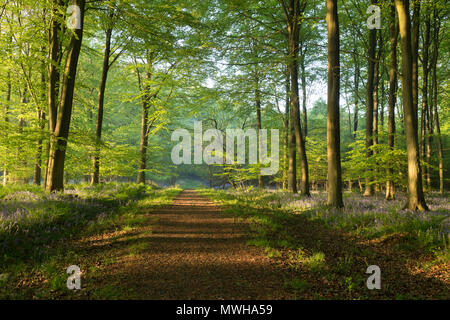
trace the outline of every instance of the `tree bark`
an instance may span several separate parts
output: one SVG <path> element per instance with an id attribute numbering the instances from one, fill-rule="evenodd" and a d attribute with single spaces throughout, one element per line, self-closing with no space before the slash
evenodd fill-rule
<path id="1" fill-rule="evenodd" d="M 146 182 L 147 156 L 148 142 L 149 126 L 148 122 L 150 103 L 151 98 L 150 93 L 150 87 L 149 82 L 151 79 L 152 75 L 151 71 L 153 66 L 153 52 L 149 51 L 147 54 L 146 73 L 146 80 L 142 90 L 143 90 L 142 110 L 141 127 L 140 154 L 139 166 L 137 179 L 137 183 L 145 184 Z"/>
<path id="2" fill-rule="evenodd" d="M 378 143 L 378 135 L 379 113 L 379 94 L 378 94 L 380 79 L 380 61 L 382 53 L 382 41 L 381 32 L 378 32 L 378 50 L 374 68 L 374 86 L 373 93 L 374 97 L 373 122 L 373 144 L 375 147 Z M 377 153 L 376 148 L 373 153 L 375 154 Z"/>
<path id="3" fill-rule="evenodd" d="M 43 148 L 42 144 L 43 142 L 42 138 L 39 138 L 37 142 L 37 146 L 36 161 L 34 171 L 34 183 L 35 185 L 39 185 L 41 184 L 42 172 L 41 168 L 42 166 L 42 152 Z M 38 110 L 38 128 L 39 128 L 41 132 L 39 134 L 44 130 L 45 126 L 44 121 L 45 123 L 45 117 L 46 119 L 45 112 L 42 110 Z"/>
<path id="4" fill-rule="evenodd" d="M 113 30 L 111 25 L 106 31 L 106 37 L 104 54 L 102 72 L 100 83 L 98 98 L 98 108 L 96 126 L 96 140 L 95 153 L 93 161 L 93 171 L 91 181 L 92 185 L 99 183 L 99 175 L 100 161 L 100 149 L 99 145 L 101 140 L 102 132 L 102 128 L 104 109 L 104 103 L 106 87 L 107 79 L 110 66 L 111 44 L 112 32 Z M 112 19 L 115 13 L 110 13 L 109 18 Z"/>
<path id="5" fill-rule="evenodd" d="M 431 139 L 429 121 L 428 85 L 429 71 L 429 54 L 430 38 L 431 26 L 429 14 L 427 11 L 425 22 L 425 31 L 423 47 L 423 59 L 422 63 L 423 71 L 422 102 L 421 125 L 421 153 L 422 159 L 425 163 L 425 158 L 427 158 L 427 163 L 429 166 L 430 162 L 429 162 L 431 155 Z M 428 166 L 425 166 L 423 172 L 423 180 L 427 182 L 428 191 L 431 187 L 431 183 L 430 174 Z"/>
<path id="6" fill-rule="evenodd" d="M 373 155 L 378 154 L 377 147 L 379 140 L 379 109 L 380 101 L 378 91 L 379 91 L 380 75 L 380 64 L 382 53 L 383 48 L 381 30 L 378 33 L 378 50 L 374 68 L 374 84 L 373 93 L 374 97 L 373 101 L 374 105 L 373 112 L 373 148 L 374 146 Z M 380 189 L 380 184 L 377 182 L 374 186 L 374 191 L 379 193 Z M 375 168 L 376 176 L 378 181 L 379 173 L 378 168 Z"/>
<path id="7" fill-rule="evenodd" d="M 389 87 L 388 116 L 388 148 L 392 151 L 394 147 L 395 135 L 395 111 L 397 88 L 397 57 L 398 29 L 398 25 L 396 19 L 394 0 L 392 0 L 391 9 L 390 36 L 390 64 Z M 387 174 L 388 178 L 386 186 L 386 200 L 395 200 L 395 195 L 394 182 L 390 178 L 394 174 L 390 164 L 388 164 Z"/>
<path id="8" fill-rule="evenodd" d="M 399 20 L 399 28 L 401 37 L 402 59 L 402 93 L 404 113 L 404 124 L 406 136 L 406 141 L 408 157 L 408 200 L 404 208 L 411 210 L 419 210 L 424 211 L 428 209 L 425 200 L 423 192 L 421 174 L 421 169 L 419 160 L 418 137 L 414 121 L 415 113 L 413 99 L 413 83 L 412 79 L 413 73 L 413 68 L 411 40 L 411 28 L 409 12 L 409 0 L 395 0 L 396 7 Z"/>
<path id="9" fill-rule="evenodd" d="M 42 160 L 43 144 L 43 140 L 41 136 L 42 133 L 45 128 L 45 124 L 46 116 L 45 111 L 39 106 L 37 111 L 38 123 L 38 128 L 40 129 L 39 136 L 37 143 L 36 161 L 34 171 L 34 184 L 39 185 L 41 184 L 42 174 Z M 47 98 L 46 91 L 46 75 L 45 77 L 46 70 L 46 66 L 43 61 L 41 69 L 41 89 L 42 94 L 41 98 L 42 100 L 42 104 L 44 104 Z M 43 54 L 46 48 L 42 47 Z"/>
<path id="10" fill-rule="evenodd" d="M 289 71 L 291 78 L 291 95 L 290 100 L 293 119 L 292 117 L 291 121 L 294 125 L 296 145 L 300 163 L 301 171 L 300 194 L 310 196 L 309 187 L 308 166 L 305 147 L 305 142 L 301 128 L 300 115 L 299 95 L 298 74 L 299 33 L 299 19 L 306 5 L 305 2 L 301 4 L 299 0 L 290 0 L 288 23 L 289 55 L 290 60 L 289 63 Z"/>
<path id="11" fill-rule="evenodd" d="M 301 74 L 301 78 L 302 84 L 301 83 L 302 91 L 302 107 L 303 119 L 304 137 L 306 138 L 308 134 L 308 124 L 307 119 L 308 119 L 307 115 L 306 98 L 306 77 L 305 64 L 305 60 L 306 50 L 303 50 L 302 55 L 300 61 Z"/>
<path id="12" fill-rule="evenodd" d="M 413 102 L 414 118 L 414 122 L 415 130 L 418 131 L 418 94 L 419 90 L 418 85 L 418 70 L 419 72 L 418 63 L 419 37 L 420 19 L 421 0 L 414 0 L 413 10 L 412 27 L 411 43 L 412 49 L 412 90 Z"/>
<path id="13" fill-rule="evenodd" d="M 290 192 L 294 193 L 298 193 L 297 186 L 297 171 L 296 148 L 296 141 L 294 125 L 292 120 L 294 117 L 292 108 L 289 108 L 289 113 L 290 118 L 289 125 L 289 160 L 288 183 L 288 188 Z"/>
<path id="14" fill-rule="evenodd" d="M 261 109 L 261 94 L 259 86 L 259 79 L 258 70 L 255 70 L 255 98 L 256 114 L 257 136 L 257 141 L 258 149 L 261 148 L 260 133 L 261 128 L 262 130 Z M 258 177 L 258 187 L 260 188 L 264 188 L 264 184 L 262 175 L 261 174 L 259 170 Z M 258 163 L 260 163 L 260 160 L 258 156 Z"/>
<path id="15" fill-rule="evenodd" d="M 439 49 L 439 38 L 440 26 L 441 22 L 436 9 L 434 9 L 433 30 L 433 57 L 432 61 L 433 77 L 432 81 L 433 99 L 433 105 L 434 111 L 437 141 L 439 164 L 439 186 L 440 194 L 444 194 L 444 159 L 442 139 L 440 128 L 440 124 L 438 110 L 438 96 L 437 73 L 437 65 Z"/>
<path id="16" fill-rule="evenodd" d="M 374 84 L 375 62 L 375 52 L 377 39 L 376 38 L 376 29 L 369 30 L 368 69 L 367 96 L 366 107 L 366 157 L 368 161 L 373 155 L 372 149 L 373 141 L 373 124 L 374 102 Z M 371 177 L 372 173 L 370 168 L 366 169 L 367 176 L 366 180 L 364 196 L 371 196 L 374 194 L 374 190 Z M 376 0 L 372 0 L 372 4 L 376 4 Z"/>
<path id="17" fill-rule="evenodd" d="M 80 55 L 83 33 L 84 22 L 85 0 L 75 0 L 74 4 L 80 8 L 80 29 L 74 29 L 67 52 L 67 58 L 61 88 L 61 93 L 58 110 L 56 110 L 55 91 L 56 86 L 55 81 L 55 70 L 49 73 L 49 95 L 53 96 L 49 100 L 49 110 L 51 139 L 47 172 L 46 191 L 51 192 L 64 189 L 64 165 L 73 103 L 73 98 L 79 55 Z M 53 50 L 60 44 L 56 36 L 59 26 L 53 18 L 50 41 L 51 55 L 52 62 L 54 57 Z M 50 70 L 54 69 L 50 66 Z"/>
<path id="18" fill-rule="evenodd" d="M 339 25 L 337 7 L 337 0 L 326 0 L 326 6 L 327 10 L 326 17 L 328 32 L 328 87 L 327 116 L 327 147 L 328 169 L 328 183 L 327 187 L 328 193 L 328 205 L 339 208 L 343 207 L 342 192 L 341 164 L 340 153 L 340 118 L 339 109 L 340 87 L 340 60 Z"/>
<path id="19" fill-rule="evenodd" d="M 290 152 L 289 154 L 290 146 L 290 103 L 289 99 L 290 95 L 290 81 L 289 72 L 286 67 L 286 75 L 285 88 L 286 92 L 285 103 L 285 111 L 284 124 L 285 132 L 284 155 L 284 170 L 283 189 L 287 189 L 289 184 L 288 185 L 289 175 L 289 166 Z M 295 155 L 295 147 L 294 149 L 294 157 Z M 295 182 L 295 177 L 294 180 Z"/>
<path id="20" fill-rule="evenodd" d="M 9 108 L 11 100 L 12 85 L 11 80 L 11 72 L 8 68 L 7 77 L 7 88 L 6 99 L 4 109 L 4 119 L 6 123 L 9 123 Z M 8 179 L 8 173 L 9 175 L 8 168 L 8 163 L 4 163 L 3 178 L 3 186 L 6 186 Z"/>
<path id="21" fill-rule="evenodd" d="M 356 133 L 358 129 L 358 122 L 359 102 L 359 96 L 358 98 L 359 92 L 359 82 L 360 74 L 358 57 L 355 51 L 354 58 L 355 69 L 354 78 L 354 88 L 355 92 L 354 103 L 355 105 L 353 123 L 353 136 L 355 140 L 356 138 Z"/>

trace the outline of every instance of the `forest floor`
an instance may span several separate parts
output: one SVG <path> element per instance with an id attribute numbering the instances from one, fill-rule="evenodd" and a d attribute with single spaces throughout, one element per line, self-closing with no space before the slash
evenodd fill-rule
<path id="1" fill-rule="evenodd" d="M 148 213 L 148 224 L 126 234 L 104 234 L 99 237 L 95 236 L 80 241 L 80 246 L 84 246 L 97 256 L 109 256 L 115 260 L 114 264 L 97 273 L 97 277 L 91 277 L 85 282 L 88 287 L 92 281 L 94 286 L 107 283 L 114 288 L 123 287 L 128 293 L 127 298 L 164 299 L 286 299 L 295 297 L 295 293 L 283 289 L 283 269 L 265 256 L 258 248 L 248 246 L 245 242 L 249 239 L 245 224 L 239 223 L 234 215 L 223 213 L 223 210 L 208 199 L 194 191 L 183 191 L 175 200 L 172 205 Z"/>
<path id="2" fill-rule="evenodd" d="M 23 267 L 0 286 L 0 298 L 51 299 L 450 299 L 449 263 L 432 263 L 433 258 L 419 250 L 400 250 L 398 244 L 404 240 L 401 234 L 369 239 L 335 229 L 301 215 L 284 215 L 264 210 L 256 210 L 257 220 L 241 202 L 239 208 L 227 205 L 214 191 L 187 191 L 172 191 L 164 206 L 154 206 L 144 199 L 136 208 L 123 208 L 126 216 L 127 209 L 136 211 L 126 219 L 118 221 L 112 226 L 94 228 L 90 232 L 58 244 L 51 256 L 37 267 Z M 67 275 L 64 270 L 70 265 L 78 265 L 81 270 L 82 290 L 70 291 L 66 288 Z M 381 290 L 369 290 L 366 285 L 366 269 L 373 263 L 381 268 Z M 260 221 L 271 221 L 267 225 Z"/>

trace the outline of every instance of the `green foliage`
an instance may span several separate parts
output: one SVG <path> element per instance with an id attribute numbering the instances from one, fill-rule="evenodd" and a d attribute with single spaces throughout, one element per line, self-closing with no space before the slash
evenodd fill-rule
<path id="1" fill-rule="evenodd" d="M 403 147 L 399 147 L 399 140 L 395 145 L 394 149 L 390 150 L 386 144 L 378 144 L 371 147 L 373 154 L 370 158 L 366 158 L 366 151 L 365 140 L 361 138 L 349 145 L 350 151 L 347 152 L 347 161 L 343 161 L 343 180 L 362 180 L 369 178 L 372 184 L 380 184 L 385 185 L 388 180 L 399 186 L 406 187 L 407 179 L 407 156 L 406 151 Z M 387 166 L 391 167 L 392 173 L 387 172 Z"/>

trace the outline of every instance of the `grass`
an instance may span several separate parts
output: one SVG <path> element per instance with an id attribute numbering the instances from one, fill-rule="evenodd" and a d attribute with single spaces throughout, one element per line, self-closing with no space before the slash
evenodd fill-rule
<path id="1" fill-rule="evenodd" d="M 283 192 L 267 192 L 259 190 L 253 190 L 249 192 L 239 192 L 205 189 L 201 192 L 217 203 L 228 207 L 230 211 L 242 217 L 246 217 L 251 224 L 251 228 L 264 238 L 264 234 L 276 232 L 283 233 L 282 226 L 284 222 L 288 222 L 296 214 L 300 214 L 312 221 L 318 221 L 328 227 L 337 229 L 369 239 L 374 239 L 401 234 L 406 239 L 399 244 L 400 249 L 411 250 L 421 249 L 425 252 L 448 259 L 449 234 L 443 231 L 443 221 L 449 218 L 450 213 L 447 209 L 443 214 L 427 214 L 400 210 L 400 208 L 386 207 L 384 211 L 377 210 L 358 210 L 358 206 L 353 201 L 348 208 L 340 211 L 328 208 L 318 201 L 311 200 L 308 206 L 308 200 L 301 200 L 306 203 L 306 208 L 291 206 L 300 198 Z M 268 241 L 276 246 L 292 247 L 291 239 L 285 234 L 284 239 L 268 239 Z M 369 207 L 375 209 L 375 204 Z"/>
<path id="2" fill-rule="evenodd" d="M 156 208 L 170 204 L 182 189 L 177 188 L 157 189 L 153 187 L 135 184 L 120 184 L 113 183 L 93 186 L 87 185 L 71 185 L 62 193 L 47 195 L 40 188 L 32 186 L 16 186 L 0 187 L 0 250 L 0 299 L 43 299 L 59 297 L 64 298 L 76 297 L 80 292 L 67 290 L 66 283 L 68 276 L 65 269 L 76 261 L 80 261 L 80 267 L 88 279 L 90 275 L 100 272 L 101 267 L 114 264 L 118 258 L 109 255 L 109 250 L 102 256 L 90 255 L 84 256 L 77 244 L 78 240 L 90 237 L 97 237 L 107 233 L 128 233 L 148 223 L 153 223 L 145 215 Z M 117 289 L 106 287 L 102 284 L 95 284 L 90 295 L 97 299 L 118 297 Z M 129 246 L 129 255 L 138 255 L 148 247 L 147 243 L 143 242 Z M 152 232 L 146 230 L 147 235 Z"/>
<path id="3" fill-rule="evenodd" d="M 341 299 L 369 298 L 374 297 L 395 298 L 394 290 L 403 290 L 401 284 L 382 284 L 382 293 L 375 291 L 368 292 L 365 283 L 367 266 L 380 259 L 388 246 L 399 252 L 394 258 L 398 267 L 406 271 L 406 265 L 415 261 L 420 270 L 424 271 L 441 266 L 444 271 L 449 262 L 449 238 L 443 223 L 449 216 L 448 205 L 438 197 L 429 200 L 434 206 L 434 212 L 423 213 L 401 210 L 402 200 L 392 202 L 376 199 L 367 199 L 355 194 L 346 194 L 346 207 L 342 210 L 329 209 L 326 205 L 326 194 L 317 194 L 307 198 L 285 192 L 273 192 L 261 190 L 219 190 L 205 189 L 200 192 L 216 203 L 225 207 L 227 211 L 248 223 L 251 240 L 246 241 L 248 245 L 260 247 L 268 258 L 275 259 L 278 263 L 286 265 L 297 275 L 293 280 L 285 280 L 285 287 L 294 290 L 304 299 L 326 298 Z M 397 297 L 421 297 L 421 293 L 396 292 Z M 436 293 L 436 298 L 446 297 L 445 293 Z M 306 224 L 313 229 L 303 228 Z M 323 289 L 331 286 L 335 289 Z"/>
<path id="4" fill-rule="evenodd" d="M 139 242 L 141 243 L 134 244 L 128 247 L 129 252 L 130 256 L 137 256 L 139 255 L 147 250 L 149 246 L 148 243 L 144 242 Z"/>
<path id="5" fill-rule="evenodd" d="M 92 297 L 97 300 L 117 300 L 122 298 L 123 297 L 123 293 L 126 291 L 123 287 L 119 286 L 105 285 L 105 286 L 98 288 L 96 288 L 93 292 Z"/>
<path id="6" fill-rule="evenodd" d="M 298 279 L 294 279 L 292 280 L 285 280 L 284 286 L 288 289 L 292 289 L 297 291 L 302 292 L 306 291 L 309 287 L 309 285 L 307 281 L 306 280 Z"/>

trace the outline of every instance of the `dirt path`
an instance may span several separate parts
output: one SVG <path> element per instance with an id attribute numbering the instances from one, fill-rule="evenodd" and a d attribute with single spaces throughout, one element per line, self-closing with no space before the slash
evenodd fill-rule
<path id="1" fill-rule="evenodd" d="M 105 269 L 101 277 L 94 280 L 106 284 L 121 286 L 133 293 L 132 297 L 150 299 L 294 299 L 293 294 L 284 289 L 283 269 L 264 255 L 260 249 L 246 245 L 248 238 L 245 223 L 238 223 L 234 217 L 222 212 L 220 208 L 206 198 L 193 191 L 183 191 L 175 200 L 172 206 L 149 213 L 149 226 L 139 230 L 134 236 L 119 237 L 97 241 L 96 245 L 97 249 L 114 249 L 115 255 L 120 254 L 118 261 Z M 131 248 L 137 250 L 138 254 L 129 254 Z"/>

